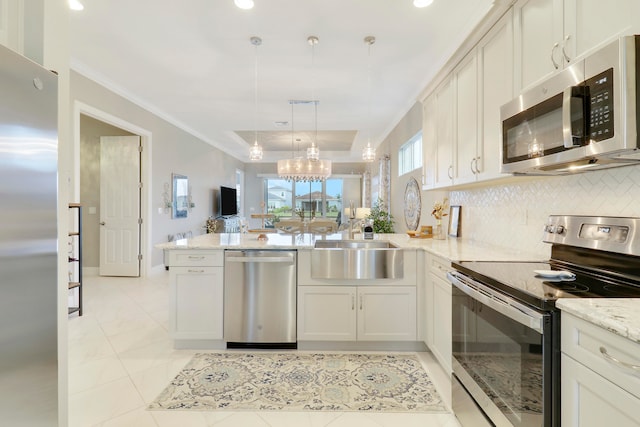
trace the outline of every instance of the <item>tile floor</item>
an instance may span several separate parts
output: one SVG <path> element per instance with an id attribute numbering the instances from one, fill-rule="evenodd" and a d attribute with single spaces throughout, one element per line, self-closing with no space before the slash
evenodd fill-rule
<path id="1" fill-rule="evenodd" d="M 84 277 L 85 308 L 83 317 L 71 316 L 69 322 L 69 427 L 167 427 L 171 426 L 190 427 L 365 427 L 420 426 L 443 427 L 460 427 L 453 414 L 419 414 L 399 413 L 366 414 L 347 412 L 240 412 L 146 411 L 146 407 L 190 359 L 196 350 L 174 350 L 168 335 L 168 273 L 163 273 L 151 278 L 120 278 Z M 429 353 L 418 353 L 436 383 L 447 380 L 428 366 L 436 364 Z"/>

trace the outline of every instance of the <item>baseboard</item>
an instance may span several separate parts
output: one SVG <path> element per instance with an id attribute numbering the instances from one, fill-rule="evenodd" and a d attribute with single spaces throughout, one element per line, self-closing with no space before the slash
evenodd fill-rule
<path id="1" fill-rule="evenodd" d="M 329 351 L 333 350 L 340 351 L 398 351 L 421 352 L 427 351 L 425 344 L 420 341 L 369 341 L 365 342 L 351 341 L 298 341 L 298 350 L 318 350 Z"/>
<path id="2" fill-rule="evenodd" d="M 98 276 L 99 274 L 99 268 L 97 267 L 83 267 L 82 270 L 83 276 Z"/>

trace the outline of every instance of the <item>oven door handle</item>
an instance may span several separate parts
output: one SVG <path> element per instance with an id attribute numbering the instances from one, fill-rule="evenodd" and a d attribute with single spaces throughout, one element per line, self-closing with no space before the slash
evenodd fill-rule
<path id="1" fill-rule="evenodd" d="M 447 273 L 447 277 L 454 286 L 472 298 L 491 308 L 517 322 L 534 330 L 539 333 L 543 334 L 543 323 L 544 315 L 533 310 L 505 295 L 497 292 L 486 286 L 477 282 L 462 274 L 454 271 Z"/>

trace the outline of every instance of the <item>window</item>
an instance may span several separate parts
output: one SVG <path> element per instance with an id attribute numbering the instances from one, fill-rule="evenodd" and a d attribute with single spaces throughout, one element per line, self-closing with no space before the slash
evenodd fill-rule
<path id="1" fill-rule="evenodd" d="M 422 132 L 421 131 L 400 147 L 398 154 L 398 175 L 400 176 L 416 169 L 422 167 Z"/>
<path id="2" fill-rule="evenodd" d="M 343 179 L 329 179 L 324 182 L 300 182 L 294 183 L 279 179 L 265 179 L 265 196 L 268 212 L 273 214 L 277 217 L 291 217 L 299 214 L 304 211 L 304 218 L 318 217 L 337 218 L 342 210 Z"/>

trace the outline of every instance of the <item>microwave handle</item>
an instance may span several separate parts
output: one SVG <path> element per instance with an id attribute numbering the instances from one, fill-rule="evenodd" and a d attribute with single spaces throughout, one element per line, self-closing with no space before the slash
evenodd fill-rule
<path id="1" fill-rule="evenodd" d="M 585 88 L 582 86 L 572 86 L 566 88 L 563 93 L 562 110 L 562 118 L 563 140 L 564 147 L 568 149 L 581 146 L 583 144 L 586 133 L 585 127 L 586 119 L 586 112 L 585 103 L 586 105 Z M 582 117 L 577 123 L 580 126 L 575 126 L 572 120 L 572 117 L 576 109 L 579 109 Z"/>

